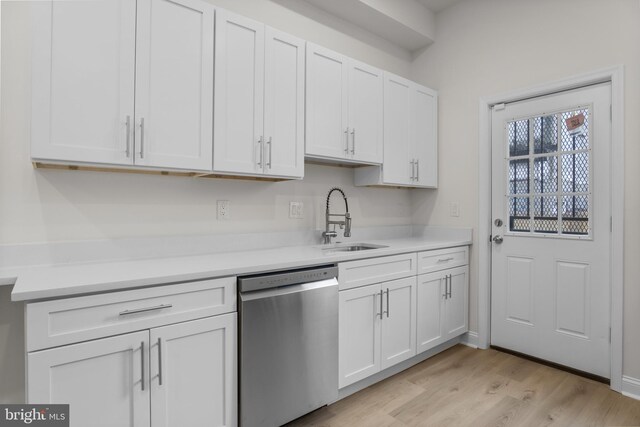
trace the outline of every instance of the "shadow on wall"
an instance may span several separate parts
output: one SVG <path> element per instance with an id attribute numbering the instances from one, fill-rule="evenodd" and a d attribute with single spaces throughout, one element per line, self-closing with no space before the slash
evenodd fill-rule
<path id="1" fill-rule="evenodd" d="M 16 404 L 25 403 L 25 397 L 24 328 L 23 303 L 11 302 L 11 286 L 0 286 L 0 404 Z"/>

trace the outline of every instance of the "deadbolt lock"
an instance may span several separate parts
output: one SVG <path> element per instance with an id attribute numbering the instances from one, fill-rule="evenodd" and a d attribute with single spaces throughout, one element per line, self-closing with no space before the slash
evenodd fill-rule
<path id="1" fill-rule="evenodd" d="M 496 227 L 501 227 L 503 225 L 503 221 L 500 219 L 495 219 L 494 223 Z"/>

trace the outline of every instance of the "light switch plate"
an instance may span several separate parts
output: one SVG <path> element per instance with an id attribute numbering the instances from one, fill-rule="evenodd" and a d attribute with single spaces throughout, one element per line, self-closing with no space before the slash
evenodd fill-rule
<path id="1" fill-rule="evenodd" d="M 450 203 L 450 216 L 453 217 L 459 217 L 460 215 L 460 207 L 458 202 L 454 202 Z"/>

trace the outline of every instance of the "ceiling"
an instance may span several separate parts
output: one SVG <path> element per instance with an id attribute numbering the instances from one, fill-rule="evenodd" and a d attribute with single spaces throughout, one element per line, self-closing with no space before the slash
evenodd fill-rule
<path id="1" fill-rule="evenodd" d="M 393 45 L 395 49 L 400 49 L 402 56 L 408 57 L 432 44 L 435 39 L 435 14 L 457 3 L 462 0 L 272 0 L 300 13 L 309 16 L 316 20 L 323 17 L 317 11 L 323 12 L 339 19 L 338 21 L 325 19 L 325 23 L 330 26 L 344 28 L 343 22 L 366 31 Z"/>
<path id="2" fill-rule="evenodd" d="M 461 0 L 416 0 L 425 6 L 434 13 L 437 13 L 447 8 L 460 1 Z"/>

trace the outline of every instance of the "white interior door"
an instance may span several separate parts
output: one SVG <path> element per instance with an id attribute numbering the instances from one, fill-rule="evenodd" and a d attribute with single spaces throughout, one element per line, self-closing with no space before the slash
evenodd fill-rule
<path id="1" fill-rule="evenodd" d="M 138 0 L 136 67 L 136 150 L 135 163 L 139 165 L 209 171 L 212 167 L 213 131 L 214 6 L 202 0 Z"/>
<path id="2" fill-rule="evenodd" d="M 608 378 L 610 374 L 610 179 L 610 84 L 604 84 L 509 104 L 504 109 L 492 112 L 492 232 L 493 238 L 492 261 L 492 311 L 491 340 L 493 344 Z"/>

